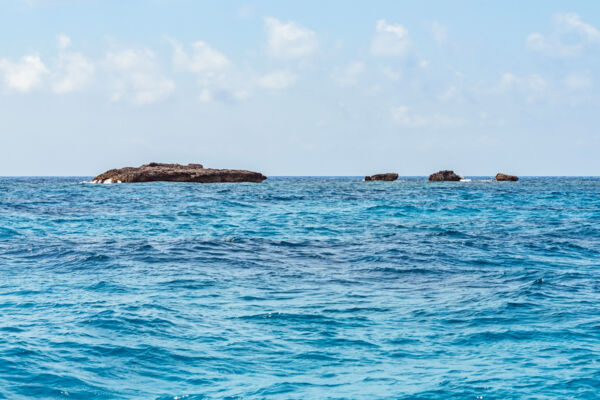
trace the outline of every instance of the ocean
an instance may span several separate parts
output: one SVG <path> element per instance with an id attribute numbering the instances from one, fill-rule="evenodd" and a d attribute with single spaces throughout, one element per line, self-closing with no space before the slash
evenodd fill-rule
<path id="1" fill-rule="evenodd" d="M 0 399 L 591 399 L 600 398 L 600 178 L 524 177 L 518 182 L 495 182 L 489 177 L 470 177 L 470 182 L 428 183 L 425 177 L 402 177 L 396 182 L 361 182 L 359 177 L 276 177 L 259 184 L 144 183 L 101 185 L 86 183 L 91 177 L 55 178 L 0 178 Z"/>

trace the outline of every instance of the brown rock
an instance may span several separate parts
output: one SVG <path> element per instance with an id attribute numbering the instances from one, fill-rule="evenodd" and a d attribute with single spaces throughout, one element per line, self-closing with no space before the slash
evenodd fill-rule
<path id="1" fill-rule="evenodd" d="M 228 182 L 261 182 L 267 178 L 260 173 L 244 170 L 216 169 L 205 168 L 200 164 L 190 164 L 186 165 L 158 163 L 154 162 L 137 167 L 127 167 L 119 169 L 113 169 L 99 175 L 92 180 L 93 183 L 121 183 L 164 181 L 187 182 L 207 183 Z"/>
<path id="2" fill-rule="evenodd" d="M 442 170 L 430 175 L 429 177 L 429 181 L 459 181 L 463 178 L 462 177 L 454 173 L 454 171 L 450 170 Z"/>
<path id="3" fill-rule="evenodd" d="M 518 181 L 519 178 L 517 176 L 509 175 L 501 173 L 498 173 L 495 178 L 498 181 Z"/>
<path id="4" fill-rule="evenodd" d="M 398 179 L 398 174 L 396 173 L 385 173 L 383 174 L 378 174 L 371 176 L 365 176 L 364 181 L 394 181 Z"/>

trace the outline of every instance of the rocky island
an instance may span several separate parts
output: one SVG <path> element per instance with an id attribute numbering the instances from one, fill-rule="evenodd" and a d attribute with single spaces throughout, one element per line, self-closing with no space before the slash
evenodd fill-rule
<path id="1" fill-rule="evenodd" d="M 519 178 L 517 176 L 504 174 L 502 173 L 498 173 L 495 178 L 497 182 L 498 181 L 518 181 Z"/>
<path id="2" fill-rule="evenodd" d="M 429 181 L 459 181 L 463 178 L 462 177 L 454 173 L 454 171 L 450 170 L 444 170 L 431 174 L 429 177 Z"/>
<path id="3" fill-rule="evenodd" d="M 258 183 L 268 178 L 260 173 L 245 170 L 215 169 L 205 168 L 200 164 L 191 164 L 183 165 L 152 162 L 138 167 L 126 167 L 118 169 L 112 169 L 95 177 L 92 181 L 94 183 L 122 183 L 145 182 L 163 181 L 207 183 L 232 182 L 251 182 Z"/>
<path id="4" fill-rule="evenodd" d="M 364 181 L 394 181 L 398 179 L 398 174 L 396 173 L 384 173 L 382 174 L 378 174 L 370 176 L 365 176 Z"/>

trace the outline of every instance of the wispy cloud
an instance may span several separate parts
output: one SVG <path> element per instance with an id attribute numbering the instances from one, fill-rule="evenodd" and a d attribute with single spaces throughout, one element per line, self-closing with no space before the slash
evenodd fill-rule
<path id="1" fill-rule="evenodd" d="M 171 41 L 174 47 L 174 54 L 173 59 L 174 65 L 178 68 L 201 74 L 212 75 L 220 73 L 226 69 L 232 64 L 226 56 L 203 41 L 197 41 L 191 44 L 191 54 L 187 54 L 182 45 L 174 41 Z"/>
<path id="2" fill-rule="evenodd" d="M 402 24 L 389 24 L 383 19 L 377 21 L 375 33 L 371 43 L 371 53 L 377 56 L 402 56 L 406 54 L 411 45 L 411 41 L 408 36 L 408 31 Z"/>
<path id="3" fill-rule="evenodd" d="M 397 125 L 409 128 L 438 128 L 462 125 L 462 119 L 456 118 L 443 114 L 423 114 L 415 113 L 408 107 L 403 105 L 403 106 L 396 107 L 391 110 L 391 115 L 393 120 Z"/>
<path id="4" fill-rule="evenodd" d="M 54 75 L 54 80 L 52 88 L 55 93 L 60 94 L 69 93 L 83 89 L 90 80 L 95 70 L 94 64 L 81 53 L 68 50 L 71 45 L 71 40 L 69 36 L 61 33 L 57 39 L 60 51 L 58 61 Z"/>
<path id="5" fill-rule="evenodd" d="M 294 85 L 298 77 L 295 74 L 285 70 L 280 70 L 269 73 L 258 78 L 257 83 L 260 87 L 273 90 L 281 90 L 286 89 Z"/>
<path id="6" fill-rule="evenodd" d="M 150 50 L 126 49 L 113 52 L 108 52 L 106 56 L 106 64 L 109 70 L 113 71 L 113 85 L 111 93 L 111 101 L 129 100 L 138 105 L 153 103 L 165 98 L 175 89 L 175 83 L 163 75 L 159 70 L 155 54 Z"/>
<path id="7" fill-rule="evenodd" d="M 592 44 L 600 44 L 600 31 L 592 25 L 582 20 L 578 14 L 574 13 L 561 13 L 555 15 L 553 21 L 554 31 L 549 34 L 544 34 L 537 32 L 532 33 L 527 36 L 526 41 L 527 47 L 535 51 L 558 57 L 568 57 L 580 54 L 585 47 Z M 565 37 L 570 34 L 570 41 Z"/>
<path id="8" fill-rule="evenodd" d="M 173 64 L 177 70 L 192 73 L 200 89 L 200 93 L 198 99 L 202 102 L 218 101 L 225 102 L 235 102 L 247 99 L 251 94 L 252 79 L 242 78 L 229 58 L 223 53 L 203 41 L 197 41 L 193 43 L 186 49 L 183 45 L 172 39 L 168 39 L 174 47 Z"/>
<path id="9" fill-rule="evenodd" d="M 525 76 L 519 76 L 508 72 L 502 74 L 498 82 L 491 91 L 496 94 L 517 94 L 529 102 L 547 99 L 551 93 L 551 86 L 545 78 L 536 73 Z"/>
<path id="10" fill-rule="evenodd" d="M 567 89 L 576 91 L 588 89 L 593 86 L 593 82 L 591 78 L 588 74 L 580 73 L 570 73 L 564 78 L 564 83 Z"/>
<path id="11" fill-rule="evenodd" d="M 348 87 L 356 85 L 359 81 L 359 79 L 363 73 L 365 69 L 364 63 L 360 61 L 355 61 L 344 67 L 336 69 L 333 74 L 333 78 L 337 85 L 341 87 Z"/>
<path id="12" fill-rule="evenodd" d="M 276 58 L 289 59 L 295 59 L 305 57 L 314 53 L 318 46 L 317 36 L 315 32 L 294 22 L 284 22 L 272 17 L 268 17 L 264 19 L 267 33 L 267 41 L 268 51 L 270 55 Z"/>
<path id="13" fill-rule="evenodd" d="M 445 44 L 448 38 L 448 35 L 446 27 L 437 21 L 435 21 L 430 24 L 429 25 L 429 31 L 434 41 L 439 45 Z"/>

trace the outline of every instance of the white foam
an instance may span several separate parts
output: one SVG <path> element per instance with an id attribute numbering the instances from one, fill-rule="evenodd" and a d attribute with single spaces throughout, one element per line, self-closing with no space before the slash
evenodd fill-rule
<path id="1" fill-rule="evenodd" d="M 461 182 L 471 182 L 471 179 L 464 179 L 464 178 L 459 181 Z"/>

